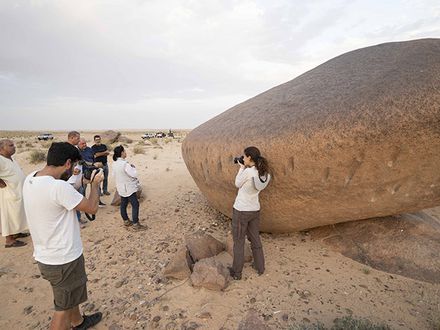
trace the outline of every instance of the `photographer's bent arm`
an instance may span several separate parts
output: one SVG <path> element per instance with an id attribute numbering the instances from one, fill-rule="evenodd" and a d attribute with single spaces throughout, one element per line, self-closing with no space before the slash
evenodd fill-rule
<path id="1" fill-rule="evenodd" d="M 97 173 L 92 175 L 91 186 L 91 190 L 89 198 L 84 197 L 81 201 L 75 208 L 75 210 L 84 212 L 90 214 L 96 214 L 98 209 L 99 197 L 99 184 L 103 181 L 104 177 L 102 170 Z"/>
<path id="2" fill-rule="evenodd" d="M 247 171 L 245 171 L 245 169 L 244 165 L 240 165 L 240 168 L 235 179 L 235 185 L 237 188 L 241 188 L 244 183 L 249 179 Z"/>

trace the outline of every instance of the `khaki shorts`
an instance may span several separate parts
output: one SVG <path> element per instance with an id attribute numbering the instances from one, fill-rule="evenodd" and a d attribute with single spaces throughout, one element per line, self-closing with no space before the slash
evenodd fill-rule
<path id="1" fill-rule="evenodd" d="M 80 257 L 73 261 L 62 265 L 48 265 L 38 262 L 37 263 L 43 278 L 49 281 L 53 289 L 54 301 L 54 306 L 56 311 L 62 311 L 70 309 L 79 305 L 87 300 L 87 286 L 86 288 L 87 277 L 85 271 L 84 258 L 82 254 Z"/>

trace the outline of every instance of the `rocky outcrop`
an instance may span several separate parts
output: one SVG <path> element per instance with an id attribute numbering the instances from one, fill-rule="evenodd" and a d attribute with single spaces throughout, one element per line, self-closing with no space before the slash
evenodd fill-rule
<path id="1" fill-rule="evenodd" d="M 312 237 L 322 242 L 344 255 L 370 267 L 390 273 L 401 275 L 421 281 L 436 283 L 440 283 L 440 260 L 437 253 L 440 249 L 440 218 L 429 214 L 429 209 L 420 212 L 354 222 L 343 223 L 332 226 L 324 226 L 310 231 Z"/>
<path id="2" fill-rule="evenodd" d="M 237 169 L 231 158 L 242 154 L 244 148 L 251 145 L 259 147 L 272 166 L 273 179 L 269 187 L 260 194 L 261 210 L 261 230 L 268 232 L 287 232 L 342 222 L 414 211 L 440 205 L 440 90 L 440 39 L 425 39 L 412 41 L 389 43 L 361 49 L 341 55 L 290 81 L 261 94 L 230 109 L 193 130 L 183 142 L 182 151 L 185 162 L 197 185 L 214 207 L 224 214 L 231 216 L 236 190 L 233 184 Z"/>

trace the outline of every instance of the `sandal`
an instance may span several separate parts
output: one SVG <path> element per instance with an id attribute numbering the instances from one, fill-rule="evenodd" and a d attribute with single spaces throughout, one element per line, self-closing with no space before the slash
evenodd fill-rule
<path id="1" fill-rule="evenodd" d="M 14 239 L 20 238 L 24 238 L 30 236 L 30 233 L 20 233 L 12 235 Z"/>
<path id="2" fill-rule="evenodd" d="M 73 325 L 72 329 L 80 329 L 78 330 L 87 329 L 91 327 L 92 327 L 101 321 L 102 317 L 102 313 L 100 312 L 96 312 L 96 313 L 89 315 L 83 315 L 83 321 L 80 325 L 74 326 Z"/>
<path id="3" fill-rule="evenodd" d="M 21 247 L 26 245 L 28 244 L 22 241 L 16 240 L 11 244 L 5 244 L 5 248 L 17 247 Z"/>

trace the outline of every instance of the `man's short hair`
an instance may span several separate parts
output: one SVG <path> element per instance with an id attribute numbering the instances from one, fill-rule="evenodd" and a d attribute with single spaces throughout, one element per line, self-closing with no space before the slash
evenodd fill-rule
<path id="1" fill-rule="evenodd" d="M 67 136 L 68 138 L 69 139 L 79 135 L 81 134 L 77 131 L 70 131 Z"/>
<path id="2" fill-rule="evenodd" d="M 4 149 L 2 148 L 8 143 L 12 142 L 12 140 L 8 139 L 0 139 L 0 149 Z"/>
<path id="3" fill-rule="evenodd" d="M 99 135 L 95 135 L 94 137 L 94 141 L 96 138 L 101 138 L 101 136 Z"/>
<path id="4" fill-rule="evenodd" d="M 63 166 L 69 158 L 72 163 L 76 162 L 82 159 L 78 149 L 74 146 L 67 142 L 53 142 L 48 151 L 47 160 L 47 166 Z"/>

